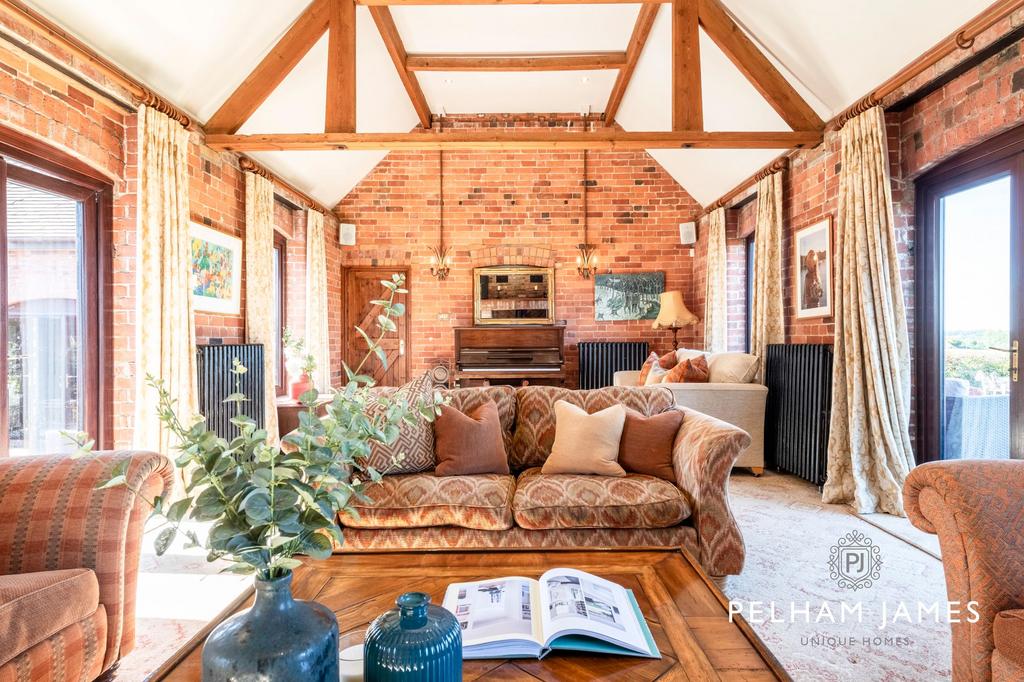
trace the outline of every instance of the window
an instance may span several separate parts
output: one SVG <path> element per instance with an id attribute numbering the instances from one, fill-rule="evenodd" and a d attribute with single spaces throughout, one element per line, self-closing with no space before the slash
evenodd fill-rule
<path id="1" fill-rule="evenodd" d="M 746 261 L 745 268 L 745 340 L 746 352 L 751 352 L 751 337 L 753 304 L 755 236 L 751 233 L 745 240 L 745 257 Z"/>
<path id="2" fill-rule="evenodd" d="M 100 333 L 99 240 L 102 209 L 109 211 L 109 185 L 7 144 L 7 139 L 18 139 L 0 133 L 0 274 L 0 373 L 7 385 L 0 395 L 0 456 L 51 453 L 71 450 L 61 432 L 85 430 L 103 443 L 101 424 Z"/>
<path id="3" fill-rule="evenodd" d="M 272 351 L 274 373 L 277 395 L 283 395 L 287 393 L 283 343 L 282 336 L 286 318 L 286 240 L 282 235 L 275 233 L 274 241 L 272 278 L 273 284 L 273 318 L 275 333 Z"/>

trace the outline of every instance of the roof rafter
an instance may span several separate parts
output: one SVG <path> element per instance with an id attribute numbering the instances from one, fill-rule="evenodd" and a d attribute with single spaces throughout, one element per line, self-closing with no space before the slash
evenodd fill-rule
<path id="1" fill-rule="evenodd" d="M 703 109 L 699 43 L 699 26 L 697 4 L 692 0 L 673 0 L 671 5 L 672 19 L 671 27 L 672 41 L 672 55 L 671 60 L 672 82 L 671 94 L 672 130 L 703 130 Z"/>
<path id="2" fill-rule="evenodd" d="M 329 36 L 326 93 L 325 132 L 356 132 L 356 24 L 355 5 L 353 0 L 329 0 Z"/>
<path id="3" fill-rule="evenodd" d="M 643 4 L 640 9 L 635 25 L 626 50 L 626 64 L 619 71 L 604 112 L 604 118 L 606 125 L 610 125 L 614 120 L 639 58 L 643 50 L 660 7 L 660 4 Z"/>
<path id="4" fill-rule="evenodd" d="M 407 92 L 423 128 L 427 129 L 431 128 L 431 112 L 415 74 L 407 68 L 406 64 L 408 56 L 389 8 L 385 6 L 370 6 L 369 10 L 398 73 L 403 85 Z"/>
<path id="5" fill-rule="evenodd" d="M 822 131 L 749 132 L 745 131 L 680 131 L 636 132 L 605 128 L 587 132 L 561 129 L 538 128 L 534 129 L 458 130 L 438 132 L 334 134 L 322 133 L 261 134 L 249 135 L 208 135 L 205 142 L 210 148 L 238 152 L 307 150 L 423 150 L 452 149 L 479 150 L 502 149 L 598 149 L 629 150 L 703 148 L 759 148 L 778 149 L 814 146 L 822 141 Z"/>
<path id="6" fill-rule="evenodd" d="M 447 54 L 443 53 L 427 54 L 408 54 L 405 64 L 409 71 L 552 71 L 622 69 L 627 63 L 627 54 L 623 52 L 590 52 L 588 53 L 529 53 L 507 54 Z"/>
<path id="7" fill-rule="evenodd" d="M 707 34 L 788 125 L 795 130 L 821 130 L 824 126 L 824 122 L 753 42 L 733 20 L 718 0 L 698 0 L 700 23 Z"/>
<path id="8" fill-rule="evenodd" d="M 235 133 L 276 88 L 328 29 L 328 0 L 313 0 L 278 42 L 234 91 L 206 123 L 206 131 L 217 133 Z"/>

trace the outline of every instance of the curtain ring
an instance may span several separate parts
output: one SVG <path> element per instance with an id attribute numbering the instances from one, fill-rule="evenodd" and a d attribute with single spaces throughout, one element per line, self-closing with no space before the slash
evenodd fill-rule
<path id="1" fill-rule="evenodd" d="M 975 37 L 967 38 L 964 30 L 962 30 L 956 34 L 955 39 L 956 45 L 961 49 L 970 49 L 975 44 Z"/>

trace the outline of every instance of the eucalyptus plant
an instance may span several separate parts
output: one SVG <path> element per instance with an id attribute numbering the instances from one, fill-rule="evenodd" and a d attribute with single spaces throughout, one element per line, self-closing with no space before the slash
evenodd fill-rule
<path id="1" fill-rule="evenodd" d="M 148 501 L 156 515 L 165 519 L 154 542 L 157 554 L 163 554 L 180 532 L 188 537 L 188 546 L 206 547 L 209 561 L 221 559 L 231 562 L 228 572 L 253 574 L 264 580 L 283 576 L 300 564 L 298 554 L 323 559 L 332 553 L 332 541 L 341 544 L 344 538 L 335 518 L 339 512 L 355 515 L 352 500 L 369 501 L 366 487 L 381 480 L 382 472 L 367 464 L 373 443 L 393 444 L 403 425 L 436 418 L 442 399 L 438 392 L 413 404 L 396 396 L 370 392 L 374 380 L 361 373 L 368 359 L 375 355 L 386 368 L 387 358 L 379 343 L 397 328 L 394 319 L 404 314 L 404 305 L 395 299 L 406 292 L 403 275 L 393 275 L 391 280 L 382 280 L 386 297 L 372 302 L 380 308 L 374 337 L 357 327 L 370 348 L 357 368 L 344 367 L 348 382 L 327 405 L 325 417 L 317 417 L 313 408 L 319 394 L 313 389 L 299 398 L 307 409 L 300 413 L 298 429 L 282 438 L 280 444 L 269 443 L 267 432 L 242 410 L 246 397 L 239 391 L 225 398 L 238 409 L 231 421 L 240 433 L 229 441 L 209 430 L 203 417 L 191 424 L 182 423 L 163 384 L 149 376 L 148 383 L 159 392 L 159 419 L 180 440 L 175 465 L 185 473 L 185 497 L 175 500 L 163 496 Z M 100 487 L 128 486 L 125 460 Z M 193 530 L 181 528 L 185 520 L 213 523 L 203 541 Z M 92 443 L 83 433 L 75 437 L 81 454 L 89 453 Z M 238 383 L 247 370 L 236 359 L 232 371 Z"/>

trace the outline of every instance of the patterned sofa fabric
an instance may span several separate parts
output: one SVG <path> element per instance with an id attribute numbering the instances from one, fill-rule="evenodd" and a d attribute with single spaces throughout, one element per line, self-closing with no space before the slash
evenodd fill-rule
<path id="1" fill-rule="evenodd" d="M 173 466 L 168 458 L 149 452 L 114 451 L 76 459 L 63 455 L 0 459 L 0 575 L 86 568 L 95 574 L 99 591 L 99 607 L 97 613 L 62 631 L 12 660 L 3 670 L 16 664 L 20 679 L 93 679 L 93 657 L 98 657 L 100 673 L 133 648 L 135 636 L 135 601 L 142 530 L 151 510 L 146 502 L 171 488 Z M 112 470 L 128 459 L 126 487 L 96 489 L 99 483 L 110 478 Z M 58 656 L 57 663 L 44 657 L 49 653 Z M 92 648 L 82 651 L 74 649 L 83 643 Z"/>
<path id="2" fill-rule="evenodd" d="M 517 526 L 531 530 L 589 528 L 663 528 L 677 525 L 690 515 L 690 506 L 680 490 L 670 482 L 651 476 L 630 474 L 625 477 L 561 474 L 541 475 L 540 468 L 530 468 L 518 477 L 512 508 Z"/>
<path id="3" fill-rule="evenodd" d="M 513 432 L 516 418 L 515 388 L 508 386 L 488 386 L 490 387 L 461 388 L 442 390 L 441 395 L 451 400 L 450 405 L 464 414 L 468 414 L 486 402 L 493 401 L 497 405 L 504 446 L 507 454 L 511 452 Z"/>
<path id="4" fill-rule="evenodd" d="M 413 474 L 386 475 L 380 484 L 370 486 L 366 491 L 374 502 L 368 504 L 360 502 L 353 504 L 358 516 L 343 514 L 339 518 L 343 526 L 350 528 L 378 529 L 391 528 L 420 528 L 436 526 L 449 526 L 490 531 L 508 530 L 512 525 L 513 518 L 511 505 L 515 486 L 514 477 L 506 475 L 490 474 L 462 476 L 435 476 L 433 472 Z"/>
<path id="5" fill-rule="evenodd" d="M 670 390 L 660 387 L 611 387 L 582 391 L 554 387 L 529 386 L 516 389 L 516 426 L 510 456 L 510 467 L 515 471 L 542 465 L 550 454 L 555 434 L 554 403 L 561 399 L 592 413 L 596 412 L 616 404 L 622 404 L 639 412 L 645 416 L 659 414 L 674 406 L 674 399 Z"/>
<path id="6" fill-rule="evenodd" d="M 695 529 L 686 523 L 667 528 L 643 529 L 562 529 L 538 531 L 516 527 L 500 532 L 494 532 L 452 527 L 373 529 L 346 529 L 344 533 L 344 546 L 335 546 L 335 551 L 346 552 L 402 550 L 450 550 L 483 549 L 495 550 L 538 549 L 564 550 L 585 548 L 592 549 L 683 547 L 697 558 L 699 554 L 699 545 Z"/>

